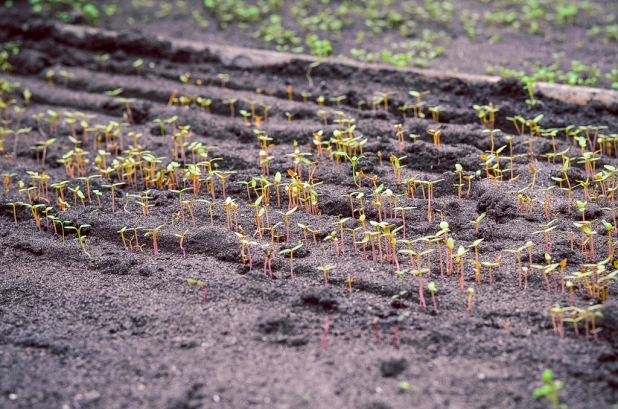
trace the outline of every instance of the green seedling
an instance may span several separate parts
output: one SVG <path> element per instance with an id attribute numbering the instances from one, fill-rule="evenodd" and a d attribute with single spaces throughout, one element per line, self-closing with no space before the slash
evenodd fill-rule
<path id="1" fill-rule="evenodd" d="M 293 256 L 294 252 L 301 248 L 303 245 L 302 241 L 299 241 L 298 245 L 294 247 L 289 249 L 285 249 L 279 252 L 280 256 L 281 255 L 289 253 L 290 257 L 290 269 L 292 284 L 295 280 L 293 270 Z"/>
<path id="2" fill-rule="evenodd" d="M 354 279 L 358 278 L 357 277 L 356 275 L 354 276 L 350 276 L 349 274 L 347 278 L 345 281 L 348 286 L 350 294 L 352 294 L 353 290 L 352 287 Z"/>
<path id="3" fill-rule="evenodd" d="M 185 222 L 185 216 L 183 202 L 183 193 L 187 191 L 189 191 L 193 188 L 183 188 L 185 189 L 177 190 L 171 189 L 169 190 L 170 192 L 177 193 L 179 197 L 179 204 L 181 216 L 182 223 L 184 226 Z"/>
<path id="4" fill-rule="evenodd" d="M 395 326 L 393 333 L 393 345 L 395 349 L 399 349 L 399 340 L 400 324 L 408 317 L 410 313 L 406 312 L 398 317 Z"/>
<path id="5" fill-rule="evenodd" d="M 139 77 L 142 73 L 142 67 L 144 63 L 144 61 L 143 59 L 139 59 L 135 61 L 134 61 L 132 65 L 136 69 L 136 73 Z"/>
<path id="6" fill-rule="evenodd" d="M 290 238 L 289 218 L 290 215 L 294 213 L 297 209 L 297 207 L 295 207 L 293 208 L 287 212 L 277 212 L 281 214 L 285 217 L 286 231 L 286 243 L 289 242 Z"/>
<path id="7" fill-rule="evenodd" d="M 115 97 L 119 96 L 125 90 L 122 88 L 116 88 L 118 89 L 109 90 L 104 92 L 106 96 L 107 95 L 110 96 Z"/>
<path id="8" fill-rule="evenodd" d="M 202 281 L 196 280 L 192 278 L 188 278 L 190 279 L 187 279 L 188 284 L 191 285 L 203 288 L 203 302 L 208 302 L 208 293 L 206 284 Z"/>
<path id="9" fill-rule="evenodd" d="M 486 213 L 485 212 L 480 215 L 479 216 L 475 221 L 471 221 L 470 223 L 475 225 L 475 236 L 478 236 L 479 234 L 479 229 L 481 221 L 486 217 Z"/>
<path id="10" fill-rule="evenodd" d="M 151 229 L 145 233 L 144 237 L 152 236 L 153 242 L 154 254 L 158 256 L 158 251 L 157 236 L 165 225 L 161 225 L 153 229 Z"/>
<path id="11" fill-rule="evenodd" d="M 536 399 L 544 398 L 550 401 L 553 405 L 555 409 L 567 409 L 567 405 L 560 403 L 558 395 L 558 391 L 564 387 L 563 382 L 556 380 L 555 382 L 553 379 L 553 372 L 550 370 L 545 370 L 542 375 L 542 379 L 544 384 L 541 388 L 538 388 L 533 391 L 533 397 Z"/>
<path id="12" fill-rule="evenodd" d="M 132 123 L 136 123 L 132 115 L 130 104 L 136 101 L 136 99 L 132 98 L 118 98 L 117 101 L 125 105 L 127 116 Z"/>
<path id="13" fill-rule="evenodd" d="M 115 213 L 115 189 L 116 187 L 124 185 L 124 182 L 118 182 L 120 183 L 116 183 L 107 185 L 101 185 L 104 187 L 110 188 L 111 192 L 112 209 L 112 213 Z"/>
<path id="14" fill-rule="evenodd" d="M 71 226 L 67 226 L 66 229 L 75 230 L 78 236 L 76 239 L 79 243 L 84 253 L 90 257 L 93 257 L 87 252 L 86 247 L 86 241 L 88 236 L 83 234 L 82 229 L 88 228 L 92 226 L 88 224 L 85 224 L 78 227 Z"/>
<path id="15" fill-rule="evenodd" d="M 529 98 L 525 100 L 526 104 L 527 104 L 531 107 L 533 107 L 537 104 L 542 102 L 535 99 L 534 94 L 534 89 L 536 81 L 537 81 L 535 77 L 524 76 L 521 80 L 525 83 L 524 89 L 528 92 Z"/>
<path id="16" fill-rule="evenodd" d="M 318 270 L 321 271 L 324 277 L 324 282 L 325 288 L 328 288 L 328 275 L 329 271 L 337 267 L 334 265 L 327 264 L 327 265 L 317 267 Z"/>
<path id="17" fill-rule="evenodd" d="M 179 246 L 181 250 L 183 253 L 183 257 L 186 258 L 186 251 L 184 247 L 183 248 L 183 243 L 186 235 L 189 230 L 190 229 L 186 229 L 182 234 L 174 234 L 174 236 L 179 238 L 180 239 L 179 244 Z"/>
<path id="18" fill-rule="evenodd" d="M 467 299 L 467 304 L 468 306 L 466 312 L 467 316 L 469 317 L 471 316 L 472 306 L 472 301 L 474 292 L 475 292 L 473 288 L 468 288 L 467 291 L 468 296 Z"/>
<path id="19" fill-rule="evenodd" d="M 116 232 L 120 234 L 124 246 L 127 251 L 129 250 L 129 249 L 126 243 L 127 243 L 126 240 L 124 233 L 128 231 L 128 227 L 125 226 L 120 230 Z"/>
<path id="20" fill-rule="evenodd" d="M 435 313 L 437 314 L 439 312 L 437 306 L 436 298 L 435 297 L 435 293 L 437 292 L 437 288 L 434 282 L 432 281 L 428 283 L 428 289 L 430 292 L 432 299 Z"/>
<path id="21" fill-rule="evenodd" d="M 74 74 L 64 70 L 62 70 L 61 69 L 60 74 L 64 79 L 64 84 L 65 88 L 68 88 L 68 84 L 69 78 L 73 78 L 75 76 Z"/>
<path id="22" fill-rule="evenodd" d="M 24 203 L 20 202 L 12 202 L 5 204 L 8 206 L 12 206 L 14 218 L 14 222 L 16 226 L 18 223 L 16 212 L 16 207 L 19 205 L 24 205 Z"/>
<path id="23" fill-rule="evenodd" d="M 424 296 L 424 291 L 423 280 L 422 278 L 424 273 L 428 273 L 430 269 L 426 268 L 421 268 L 423 269 L 409 271 L 413 275 L 417 275 L 419 278 L 419 303 L 422 307 L 426 307 L 426 304 Z M 419 262 L 420 260 L 420 255 L 419 257 Z"/>

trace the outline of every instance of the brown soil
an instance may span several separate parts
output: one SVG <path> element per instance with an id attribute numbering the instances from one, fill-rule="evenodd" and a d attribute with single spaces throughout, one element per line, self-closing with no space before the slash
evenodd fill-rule
<path id="1" fill-rule="evenodd" d="M 309 89 L 303 64 L 290 63 L 255 70 L 222 65 L 214 55 L 193 55 L 136 32 L 123 32 L 114 43 L 62 35 L 48 22 L 0 16 L 0 39 L 21 39 L 21 53 L 12 60 L 16 72 L 1 77 L 33 92 L 32 102 L 21 124 L 34 127 L 28 141 L 18 140 L 16 157 L 0 159 L 3 174 L 16 173 L 2 199 L 0 230 L 2 257 L 0 292 L 0 406 L 8 408 L 373 408 L 549 408 L 550 404 L 531 397 L 545 368 L 566 384 L 558 396 L 571 408 L 608 408 L 618 400 L 618 308 L 611 297 L 604 308 L 599 341 L 585 339 L 581 322 L 579 338 L 569 326 L 563 339 L 553 329 L 549 308 L 556 304 L 569 305 L 569 295 L 552 286 L 549 293 L 542 275 L 535 271 L 526 290 L 519 288 L 515 257 L 505 253 L 490 285 L 486 269 L 478 285 L 470 265 L 466 266 L 465 287 L 475 288 L 471 317 L 466 317 L 467 297 L 455 275 L 441 274 L 436 255 L 429 280 L 436 281 L 439 313 L 434 313 L 426 287 L 427 307 L 419 306 L 418 278 L 396 276 L 394 264 L 363 259 L 352 247 L 349 232 L 345 240 L 345 255 L 337 255 L 331 242 L 308 243 L 294 257 L 295 284 L 290 281 L 289 259 L 278 255 L 272 264 L 274 277 L 263 274 L 263 252 L 254 246 L 253 271 L 241 260 L 239 239 L 227 227 L 224 207 L 215 205 L 213 227 L 206 204 L 194 204 L 195 223 L 172 221 L 179 209 L 177 193 L 151 188 L 151 214 L 145 218 L 133 198 L 125 202 L 125 194 L 140 193 L 145 187 L 116 189 L 116 213 L 111 212 L 111 196 L 102 179 L 93 179 L 91 188 L 103 192 L 101 206 L 75 204 L 68 190 L 71 208 L 61 213 L 51 192 L 52 213 L 76 226 L 86 224 L 88 258 L 68 231 L 65 243 L 43 219 L 40 231 L 25 207 L 18 207 L 16 225 L 9 202 L 29 200 L 18 192 L 16 180 L 31 181 L 26 171 L 47 172 L 52 183 L 70 179 L 58 161 L 71 147 L 71 127 L 59 120 L 58 140 L 50 147 L 44 167 L 30 147 L 51 131 L 46 121 L 39 133 L 32 113 L 74 111 L 95 115 L 93 125 L 125 120 L 125 105 L 103 92 L 123 87 L 122 97 L 137 99 L 131 106 L 134 122 L 124 131 L 142 133 L 139 143 L 167 165 L 172 159 L 171 125 L 163 137 L 154 119 L 178 116 L 178 125 L 191 125 L 193 140 L 214 147 L 222 170 L 237 171 L 228 178 L 226 193 L 237 201 L 239 224 L 252 235 L 256 224 L 242 182 L 260 174 L 255 134 L 239 117 L 239 109 L 251 109 L 244 99 L 256 99 L 272 106 L 261 128 L 273 139 L 271 175 L 280 170 L 287 184 L 294 140 L 304 152 L 318 129 L 330 136 L 337 127 L 331 119 L 325 127 L 314 102 L 302 102 L 302 91 L 325 96 L 329 107 L 357 118 L 357 132 L 368 139 L 358 168 L 401 195 L 387 157 L 408 155 L 402 177 L 445 181 L 436 185 L 433 220 L 427 221 L 427 202 L 418 191 L 415 199 L 402 196 L 397 204 L 416 208 L 406 212 L 409 239 L 438 233 L 441 209 L 457 245 L 469 246 L 477 237 L 470 221 L 487 212 L 479 231 L 481 261 L 491 261 L 501 252 L 534 240 L 533 262 L 543 264 L 545 248 L 541 235 L 532 235 L 548 222 L 540 203 L 531 214 L 517 211 L 514 193 L 531 182 L 527 136 L 518 136 L 506 117 L 520 114 L 529 119 L 543 113 L 543 129 L 593 124 L 610 126 L 608 134 L 618 129 L 618 106 L 567 104 L 537 95 L 544 105 L 529 109 L 519 81 L 472 85 L 458 80 L 430 80 L 397 71 L 361 69 L 324 62 L 311 73 L 316 87 Z M 469 197 L 457 199 L 455 163 L 463 165 L 465 175 L 473 175 L 490 143 L 471 105 L 491 103 L 498 107 L 496 146 L 506 145 L 505 135 L 513 135 L 513 154 L 525 154 L 514 163 L 518 181 L 497 183 L 474 176 Z M 298 211 L 291 216 L 291 242 L 304 238 L 297 223 L 309 224 L 324 232 L 332 231 L 338 216 L 349 217 L 351 210 L 346 195 L 359 189 L 352 182 L 350 166 L 323 159 L 317 169 L 320 216 Z M 568 214 L 565 194 L 552 190 L 551 213 L 557 213 L 551 251 L 554 260 L 568 259 L 567 273 L 573 273 L 590 260 L 559 231 L 572 231 L 580 213 Z M 437 125 L 429 119 L 403 119 L 398 108 L 412 89 L 432 91 L 425 98 L 428 106 L 442 105 L 442 147 L 435 148 L 426 130 Z M 553 150 L 549 139 L 533 138 L 537 178 L 532 197 L 541 201 L 562 166 L 540 158 Z M 144 251 L 127 252 L 117 231 L 126 226 L 152 228 L 164 224 L 155 256 L 151 237 L 138 236 Z M 589 204 L 586 216 L 598 232 L 595 263 L 607 257 L 602 219 L 611 221 L 607 200 Z M 386 89 L 399 91 L 391 99 L 389 112 L 367 109 L 357 113 L 356 103 Z M 167 104 L 173 92 L 213 99 L 210 113 L 199 107 L 177 108 Z M 421 134 L 417 142 L 406 141 L 405 153 L 399 155 L 393 125 L 402 122 L 404 132 Z M 575 158 L 582 153 L 560 132 L 555 147 Z M 44 73 L 50 68 L 75 74 L 66 83 L 56 74 L 54 88 L 47 84 Z M 363 184 L 368 221 L 379 216 L 368 198 L 373 190 L 368 181 Z M 583 309 L 599 302 L 577 288 L 575 304 Z M 286 197 L 280 210 L 273 192 L 270 214 L 272 222 L 284 220 L 276 211 L 289 209 Z M 186 283 L 190 277 L 206 282 L 209 302 L 203 302 L 201 290 Z M 318 265 L 335 264 L 326 290 Z M 88 174 L 97 173 L 92 141 L 82 147 L 90 152 Z M 584 168 L 574 160 L 570 180 L 586 179 Z M 97 51 L 113 54 L 104 71 L 95 58 Z M 205 86 L 180 84 L 179 76 L 187 72 Z M 408 314 L 400 324 L 398 348 L 393 345 L 393 332 L 401 314 Z M 602 156 L 595 166 L 618 165 L 615 156 Z M 176 236 L 187 229 L 184 259 Z M 345 94 L 344 105 L 335 108 L 328 98 Z M 131 62 L 144 58 L 143 74 L 138 76 Z M 326 349 L 322 348 L 323 327 L 330 318 Z M 237 98 L 234 120 L 230 118 L 229 98 Z M 219 87 L 218 73 L 230 75 L 225 88 Z M 377 344 L 371 324 L 375 319 L 382 340 Z M 86 191 L 84 182 L 73 179 L 68 185 Z M 4 153 L 12 153 L 13 137 L 8 135 Z M 400 302 L 390 298 L 404 290 L 409 292 Z M 407 257 L 399 256 L 401 268 L 410 269 Z M 399 385 L 405 381 L 415 388 L 404 392 Z M 351 294 L 345 279 L 355 275 Z M 283 237 L 275 249 L 290 248 Z M 287 86 L 293 86 L 293 100 L 287 100 Z M 575 189 L 574 199 L 583 200 L 582 189 Z M 217 179 L 216 200 L 224 196 Z M 251 239 L 265 246 L 269 241 L 255 236 Z M 22 92 L 11 95 L 23 106 Z M 400 216 L 386 220 L 399 226 Z M 205 190 L 196 198 L 211 199 Z M 273 95 L 255 94 L 257 87 Z M 11 109 L 12 128 L 18 117 Z"/>

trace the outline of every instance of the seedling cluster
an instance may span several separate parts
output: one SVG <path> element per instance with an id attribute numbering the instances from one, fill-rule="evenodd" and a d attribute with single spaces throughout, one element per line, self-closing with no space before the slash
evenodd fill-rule
<path id="1" fill-rule="evenodd" d="M 3 204 L 9 208 L 12 223 L 22 229 L 28 226 L 63 237 L 73 232 L 83 255 L 97 259 L 97 223 L 69 221 L 65 214 L 70 208 L 118 219 L 129 213 L 131 224 L 114 227 L 116 245 L 127 252 L 157 255 L 172 251 L 182 259 L 197 259 L 196 234 L 209 229 L 226 230 L 235 243 L 236 261 L 251 273 L 257 264 L 267 278 L 292 283 L 303 280 L 354 296 L 364 280 L 374 280 L 366 265 L 394 275 L 398 288 L 391 301 L 396 308 L 414 308 L 434 315 L 451 314 L 472 320 L 489 308 L 484 296 L 498 286 L 515 285 L 522 291 L 542 291 L 556 333 L 564 338 L 571 328 L 574 335 L 597 341 L 600 303 L 608 299 L 618 276 L 614 262 L 617 229 L 615 215 L 616 168 L 610 165 L 618 155 L 618 137 L 602 124 L 544 128 L 543 114 L 530 115 L 526 112 L 506 118 L 493 103 L 471 104 L 469 113 L 482 127 L 477 136 L 488 148 L 478 155 L 477 166 L 469 161 L 451 164 L 446 174 L 419 171 L 418 161 L 428 160 L 415 149 L 420 146 L 438 157 L 452 147 L 444 123 L 450 107 L 436 104 L 431 90 L 372 90 L 359 102 L 291 84 L 273 91 L 258 89 L 253 97 L 238 94 L 234 73 L 219 73 L 208 80 L 188 72 L 179 76 L 178 87 L 161 106 L 169 115 L 148 119 L 158 144 L 136 121 L 135 99 L 120 97 L 124 89 L 108 91 L 105 97 L 122 107 L 120 117 L 112 120 L 77 111 L 38 110 L 31 91 L 3 79 L 0 134 L 5 167 Z M 491 208 L 476 211 L 476 188 L 502 195 L 514 210 L 515 216 L 543 221 L 526 241 L 502 251 L 488 250 L 496 217 Z M 188 111 L 203 117 L 224 117 L 253 136 L 246 151 L 253 158 L 248 172 L 238 173 L 227 152 L 196 133 Z M 284 142 L 276 134 L 277 125 L 295 125 L 294 114 L 277 107 L 278 99 L 314 111 L 313 129 L 307 129 L 310 143 Z M 378 137 L 388 142 L 377 145 L 378 135 L 361 133 L 364 109 L 388 121 L 389 133 Z M 46 87 L 71 87 L 75 74 L 66 70 L 46 74 Z M 565 234 L 578 260 L 554 259 L 558 233 Z M 298 276 L 305 254 L 320 254 L 323 260 L 310 268 L 319 274 Z M 325 186 L 337 177 L 336 199 L 344 203 L 345 215 L 331 213 L 332 194 Z M 459 224 L 445 206 L 450 195 L 468 219 Z M 528 106 L 543 109 L 534 91 L 534 79 L 527 80 Z M 393 345 L 397 349 L 407 310 L 393 324 Z M 25 152 L 32 152 L 28 171 L 13 169 L 14 159 L 25 157 Z M 458 303 L 442 302 L 449 286 L 456 289 Z M 289 259 L 289 275 L 272 262 L 284 257 Z M 603 217 L 589 218 L 591 206 L 603 206 Z M 190 278 L 187 283 L 202 288 L 207 302 L 206 284 Z M 546 140 L 550 150 L 537 151 L 535 141 Z M 425 132 L 412 133 L 409 123 L 425 125 Z M 573 166 L 583 170 L 584 180 L 571 176 Z M 379 343 L 380 331 L 375 321 L 371 327 Z M 558 199 L 566 199 L 567 209 L 557 209 Z M 497 122 L 514 125 L 504 130 L 495 128 Z M 98 61 L 103 66 L 111 61 L 103 54 Z M 318 66 L 316 62 L 307 68 L 307 77 Z M 541 250 L 545 262 L 532 259 Z M 324 326 L 323 350 L 330 324 Z M 313 47 L 327 47 L 314 37 Z M 225 91 L 225 97 L 217 97 L 213 89 Z M 161 206 L 162 197 L 169 199 L 169 206 Z M 140 61 L 134 75 L 142 75 Z"/>

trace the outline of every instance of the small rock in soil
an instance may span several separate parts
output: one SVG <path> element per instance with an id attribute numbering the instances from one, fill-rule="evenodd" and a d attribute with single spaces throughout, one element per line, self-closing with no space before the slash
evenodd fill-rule
<path id="1" fill-rule="evenodd" d="M 301 295 L 301 299 L 304 304 L 317 306 L 325 310 L 332 310 L 336 311 L 339 307 L 339 302 L 331 293 L 326 290 L 320 290 L 318 291 L 312 291 Z"/>
<path id="2" fill-rule="evenodd" d="M 395 377 L 397 376 L 407 369 L 408 365 L 407 361 L 402 358 L 400 359 L 392 359 L 381 362 L 380 369 L 381 373 L 383 377 Z"/>

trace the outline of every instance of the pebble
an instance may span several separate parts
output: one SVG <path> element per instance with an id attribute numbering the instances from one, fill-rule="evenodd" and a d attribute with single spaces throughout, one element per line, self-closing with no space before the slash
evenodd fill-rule
<path id="1" fill-rule="evenodd" d="M 220 399 L 221 399 L 219 395 L 214 395 L 213 397 L 213 401 L 218 403 L 219 401 L 220 403 Z"/>
<path id="2" fill-rule="evenodd" d="M 8 395 L 8 398 L 11 400 L 15 400 L 19 397 L 17 396 L 19 395 L 12 393 Z"/>

